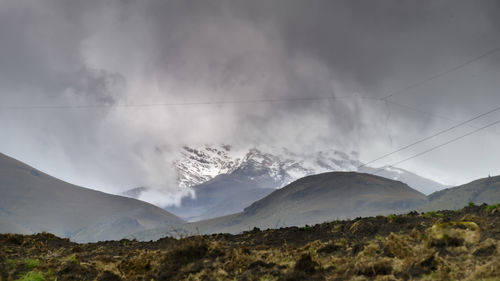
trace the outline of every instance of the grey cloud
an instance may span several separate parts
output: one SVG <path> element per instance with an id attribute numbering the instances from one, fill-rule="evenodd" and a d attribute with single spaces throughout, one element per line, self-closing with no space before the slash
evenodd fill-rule
<path id="1" fill-rule="evenodd" d="M 151 185 L 177 193 L 170 164 L 180 146 L 210 143 L 228 143 L 247 147 L 265 145 L 285 146 L 300 150 L 334 145 L 347 151 L 358 150 L 365 161 L 451 124 L 447 121 L 379 101 L 367 100 L 359 97 L 380 97 L 436 74 L 500 45 L 498 1 L 264 1 L 117 1 L 7 1 L 0 2 L 0 102 L 4 105 L 109 105 L 103 108 L 11 111 L 0 109 L 0 121 L 5 133 L 20 141 L 0 140 L 0 150 L 38 166 L 69 181 L 113 192 L 141 185 Z M 460 70 L 395 96 L 391 100 L 459 121 L 486 110 L 500 101 L 497 95 L 500 54 L 476 62 Z M 417 172 L 449 182 L 477 177 L 481 170 L 463 174 L 464 167 L 457 164 L 447 166 L 433 158 L 423 159 L 407 166 Z M 120 105 L 251 100 L 325 96 L 350 97 L 328 101 L 320 100 L 312 101 L 126 108 Z M 468 159 L 477 159 L 475 149 L 461 153 Z M 491 160 L 485 166 L 497 168 Z"/>

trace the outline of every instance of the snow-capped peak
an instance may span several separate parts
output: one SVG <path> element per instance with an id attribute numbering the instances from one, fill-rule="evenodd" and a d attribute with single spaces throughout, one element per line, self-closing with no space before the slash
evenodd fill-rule
<path id="1" fill-rule="evenodd" d="M 230 173 L 240 164 L 240 159 L 232 151 L 230 145 L 225 145 L 218 147 L 205 146 L 200 148 L 193 148 L 185 146 L 181 152 L 181 158 L 174 162 L 178 176 L 178 183 L 180 187 L 190 187 L 207 181 L 220 174 Z"/>
<path id="2" fill-rule="evenodd" d="M 357 159 L 357 155 L 354 151 L 349 155 L 345 153 L 332 149 L 318 151 L 307 153 L 296 153 L 284 148 L 278 149 L 274 149 L 270 152 L 255 148 L 250 149 L 245 153 L 237 153 L 231 150 L 230 146 L 213 147 L 207 146 L 199 148 L 184 147 L 180 159 L 175 162 L 178 174 L 180 187 L 190 187 L 207 181 L 220 174 L 226 174 L 233 173 L 242 174 L 256 180 L 267 182 L 271 186 L 277 188 L 281 187 L 299 178 L 309 175 L 331 171 L 350 171 L 355 170 L 360 163 Z"/>

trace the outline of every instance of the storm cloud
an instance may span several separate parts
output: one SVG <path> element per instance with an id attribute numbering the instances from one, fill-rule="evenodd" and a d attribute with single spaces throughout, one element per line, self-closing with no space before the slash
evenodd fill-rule
<path id="1" fill-rule="evenodd" d="M 0 0 L 0 151 L 70 182 L 109 192 L 118 192 L 137 186 L 152 186 L 167 192 L 164 202 L 174 202 L 184 193 L 177 188 L 172 163 L 182 145 L 229 144 L 242 149 L 265 146 L 286 147 L 298 151 L 332 148 L 359 152 L 362 161 L 367 161 L 500 105 L 499 85 L 500 69 L 500 52 L 491 51 L 500 47 L 500 5 L 498 1 L 241 1 L 124 1 Z M 447 184 L 456 184 L 500 172 L 498 140 L 500 129 L 494 127 L 422 157 L 404 163 L 401 167 Z M 498 112 L 428 142 L 373 164 L 377 166 L 389 164 L 500 118 Z M 461 65 L 469 63 L 435 79 L 429 78 Z"/>

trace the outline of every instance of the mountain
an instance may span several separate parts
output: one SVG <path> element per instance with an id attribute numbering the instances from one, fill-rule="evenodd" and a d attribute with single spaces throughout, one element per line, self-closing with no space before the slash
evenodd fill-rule
<path id="1" fill-rule="evenodd" d="M 269 195 L 245 208 L 243 212 L 213 219 L 186 224 L 181 226 L 177 226 L 178 231 L 184 231 L 189 234 L 196 233 L 216 233 L 223 232 L 236 233 L 256 227 L 263 228 L 275 228 L 289 226 L 298 226 L 323 222 L 337 219 L 354 218 L 360 216 L 373 216 L 381 214 L 397 213 L 412 209 L 426 202 L 427 199 L 425 195 L 400 182 L 373 175 L 353 172 L 331 172 L 302 178 L 280 189 L 276 190 Z M 146 239 L 157 238 L 169 231 L 165 228 L 136 234 L 136 237 Z"/>
<path id="2" fill-rule="evenodd" d="M 355 169 L 358 162 L 351 160 L 348 155 L 335 150 L 318 152 L 314 154 L 295 154 L 285 149 L 278 150 L 276 154 L 267 153 L 257 149 L 251 149 L 241 158 L 236 158 L 227 162 L 229 158 L 230 148 L 225 145 L 224 149 L 218 150 L 208 147 L 201 151 L 184 147 L 187 161 L 183 162 L 183 184 L 188 185 L 186 179 L 189 178 L 197 180 L 201 178 L 195 171 L 201 170 L 208 174 L 212 173 L 225 172 L 205 182 L 192 187 L 195 192 L 195 198 L 187 197 L 183 198 L 180 206 L 173 206 L 164 208 L 189 221 L 196 221 L 213 218 L 239 212 L 245 207 L 298 178 L 312 174 L 318 171 L 344 170 Z M 196 167 L 196 169 L 184 169 L 187 167 Z"/>
<path id="3" fill-rule="evenodd" d="M 0 232 L 7 232 L 19 234 L 31 234 L 32 232 L 25 228 L 11 221 L 5 217 L 0 217 Z"/>
<path id="4" fill-rule="evenodd" d="M 174 162 L 178 177 L 179 187 L 192 187 L 208 181 L 221 174 L 236 174 L 255 179 L 261 182 L 265 181 L 268 186 L 276 189 L 284 186 L 300 178 L 310 175 L 334 171 L 354 171 L 378 175 L 387 178 L 401 181 L 425 194 L 428 194 L 449 187 L 402 169 L 388 166 L 377 168 L 366 166 L 361 167 L 358 153 L 354 151 L 347 153 L 333 149 L 326 149 L 301 153 L 293 152 L 285 148 L 275 148 L 270 151 L 254 148 L 248 150 L 238 151 L 227 144 L 219 147 L 209 146 L 194 148 L 185 146 L 181 153 L 181 158 Z"/>
<path id="5" fill-rule="evenodd" d="M 425 194 L 447 187 L 402 169 L 389 167 L 379 169 L 368 167 L 357 168 L 363 164 L 359 161 L 357 152 L 346 153 L 333 149 L 296 153 L 284 148 L 280 149 L 274 149 L 270 152 L 254 148 L 247 151 L 239 151 L 228 145 L 224 145 L 219 147 L 205 146 L 198 148 L 184 147 L 181 153 L 181 158 L 174 162 L 178 175 L 179 186 L 193 189 L 195 197 L 187 197 L 183 198 L 180 206 L 167 206 L 165 209 L 189 221 L 196 221 L 241 212 L 243 208 L 271 193 L 271 192 L 305 176 L 334 171 L 356 171 L 375 174 L 387 178 L 401 181 Z M 129 190 L 121 194 L 129 197 L 141 199 L 141 193 L 148 189 L 142 187 Z"/>
<path id="6" fill-rule="evenodd" d="M 405 183 L 422 193 L 428 195 L 432 193 L 449 187 L 413 173 L 404 169 L 387 166 L 381 168 L 373 168 L 364 166 L 357 170 L 364 173 L 373 174 L 390 179 L 400 181 Z"/>
<path id="7" fill-rule="evenodd" d="M 206 146 L 197 148 L 184 147 L 180 158 L 174 162 L 178 175 L 179 187 L 192 187 L 208 181 L 221 174 L 234 174 L 250 178 L 273 188 L 279 188 L 299 178 L 309 175 L 327 171 L 346 171 L 355 170 L 361 163 L 356 160 L 358 154 L 352 153 L 351 155 L 335 150 L 326 150 L 307 153 L 295 153 L 285 148 L 275 149 L 271 152 L 255 148 L 244 151 L 236 151 L 231 146 L 225 145 L 219 147 Z"/>
<path id="8" fill-rule="evenodd" d="M 462 208 L 470 202 L 472 202 L 478 205 L 485 203 L 490 204 L 495 204 L 500 203 L 500 176 L 496 176 L 494 177 L 490 177 L 477 180 L 471 182 L 460 186 L 449 188 L 433 193 L 428 196 L 430 202 L 421 207 L 422 210 L 454 210 Z"/>
<path id="9" fill-rule="evenodd" d="M 243 208 L 273 192 L 276 188 L 237 174 L 221 174 L 205 183 L 193 187 L 196 197 L 186 197 L 182 198 L 180 206 L 171 206 L 164 208 L 168 211 L 174 213 L 183 218 L 189 221 L 197 221 L 226 215 L 234 213 L 241 212 Z"/>
<path id="10" fill-rule="evenodd" d="M 190 187 L 204 183 L 218 175 L 231 173 L 240 163 L 239 154 L 233 150 L 230 145 L 223 145 L 219 147 L 215 147 L 205 146 L 199 149 L 184 146 L 181 152 L 181 158 L 174 161 L 174 165 L 177 172 L 179 187 Z"/>
<path id="11" fill-rule="evenodd" d="M 160 227 L 167 227 L 185 222 L 182 219 L 156 206 L 134 199 L 109 194 L 69 184 L 46 174 L 5 155 L 0 154 L 0 233 L 32 233 L 46 231 L 81 242 L 118 239 L 135 232 Z"/>

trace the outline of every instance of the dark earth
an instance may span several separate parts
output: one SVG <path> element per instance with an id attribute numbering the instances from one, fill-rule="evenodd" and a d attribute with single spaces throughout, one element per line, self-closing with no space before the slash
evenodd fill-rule
<path id="1" fill-rule="evenodd" d="M 46 233 L 31 235 L 0 234 L 0 280 L 98 280 L 102 281 L 125 280 L 338 280 L 500 280 L 500 205 L 483 205 L 479 206 L 470 205 L 458 211 L 444 211 L 423 213 L 413 212 L 402 215 L 381 216 L 342 221 L 336 221 L 310 226 L 263 230 L 256 229 L 237 235 L 223 234 L 175 238 L 164 238 L 157 241 L 143 242 L 127 240 L 80 244 Z"/>

